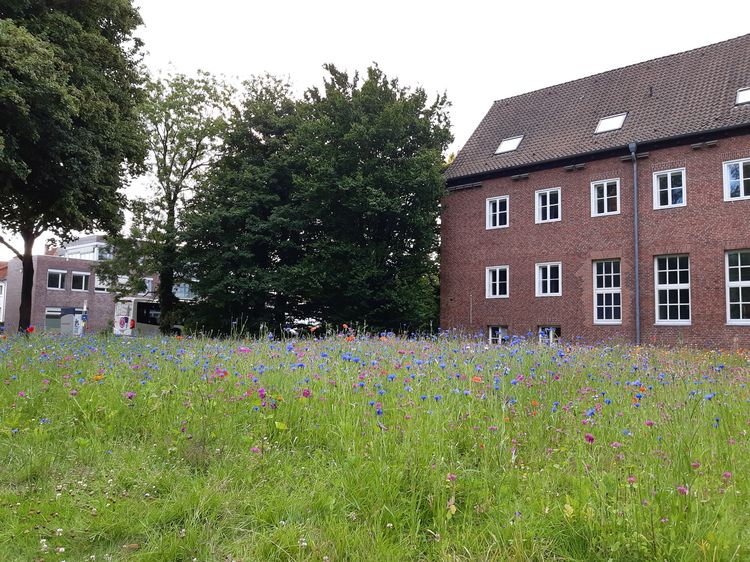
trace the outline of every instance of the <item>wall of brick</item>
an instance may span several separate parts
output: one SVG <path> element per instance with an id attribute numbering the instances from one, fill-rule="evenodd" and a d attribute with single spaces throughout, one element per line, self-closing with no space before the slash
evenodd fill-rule
<path id="1" fill-rule="evenodd" d="M 586 162 L 583 170 L 567 171 L 561 168 L 532 172 L 526 180 L 513 181 L 509 176 L 484 181 L 480 187 L 450 192 L 444 197 L 441 227 L 441 326 L 475 332 L 491 325 L 506 325 L 513 334 L 535 333 L 539 325 L 559 325 L 564 339 L 590 342 L 635 341 L 635 321 L 632 162 L 613 158 Z M 727 202 L 723 200 L 723 161 L 750 157 L 750 136 L 721 138 L 716 147 L 697 150 L 684 146 L 651 151 L 648 158 L 638 160 L 641 318 L 642 342 L 668 345 L 682 343 L 706 346 L 750 347 L 750 327 L 726 325 L 725 251 L 750 248 L 750 200 Z M 691 326 L 655 326 L 654 255 L 685 253 L 690 256 Z M 622 325 L 594 325 L 592 260 L 615 258 L 621 259 L 623 316 Z M 686 167 L 686 207 L 653 210 L 653 172 L 679 167 Z M 591 181 L 620 178 L 620 215 L 591 217 Z M 535 297 L 535 263 L 562 261 L 562 297 Z M 535 190 L 560 187 L 562 221 L 535 225 Z M 509 265 L 509 299 L 485 299 L 485 267 L 496 265 Z M 501 195 L 509 195 L 509 228 L 489 230 L 484 227 L 486 198 Z"/>
<path id="2" fill-rule="evenodd" d="M 34 280 L 31 323 L 41 331 L 45 324 L 45 308 L 50 307 L 70 307 L 83 308 L 84 302 L 87 302 L 89 319 L 86 330 L 89 334 L 107 330 L 111 331 L 114 314 L 114 301 L 110 292 L 95 292 L 94 274 L 91 270 L 95 262 L 86 260 L 70 259 L 54 256 L 34 256 Z M 18 330 L 19 308 L 21 296 L 22 268 L 20 260 L 16 258 L 9 263 L 8 274 L 6 309 L 6 333 L 12 333 Z M 61 290 L 47 289 L 47 277 L 49 269 L 66 271 L 65 289 Z M 88 291 L 73 291 L 71 285 L 73 272 L 91 272 Z"/>

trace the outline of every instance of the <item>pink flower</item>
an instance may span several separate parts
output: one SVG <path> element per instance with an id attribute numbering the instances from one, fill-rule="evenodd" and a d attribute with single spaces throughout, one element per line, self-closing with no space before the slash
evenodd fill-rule
<path id="1" fill-rule="evenodd" d="M 636 477 L 632 475 L 630 475 L 627 479 L 628 484 L 634 484 L 636 481 Z"/>
<path id="2" fill-rule="evenodd" d="M 622 447 L 622 443 L 615 441 L 616 442 L 613 442 L 609 445 L 613 448 L 618 448 Z"/>
<path id="3" fill-rule="evenodd" d="M 651 427 L 653 426 L 655 422 L 652 420 L 646 420 L 645 423 L 646 426 Z"/>
<path id="4" fill-rule="evenodd" d="M 261 453 L 261 449 L 257 447 L 253 447 L 250 449 L 252 453 L 259 454 Z"/>
<path id="5" fill-rule="evenodd" d="M 696 469 L 700 468 L 701 464 L 700 462 L 696 461 L 695 461 L 691 463 L 691 467 L 694 469 Z"/>
<path id="6" fill-rule="evenodd" d="M 128 400 L 132 400 L 135 398 L 136 394 L 135 392 L 129 391 L 123 394 Z"/>
<path id="7" fill-rule="evenodd" d="M 681 495 L 687 495 L 689 490 L 688 489 L 686 486 L 680 485 L 682 486 L 677 486 L 676 491 Z"/>
<path id="8" fill-rule="evenodd" d="M 304 388 L 302 392 L 302 396 L 305 398 L 309 398 L 311 394 L 311 392 L 308 388 Z"/>
<path id="9" fill-rule="evenodd" d="M 728 471 L 725 471 L 722 476 L 724 480 L 727 480 L 731 479 L 732 475 L 732 473 Z"/>
<path id="10" fill-rule="evenodd" d="M 447 478 L 447 480 L 451 482 L 455 481 L 457 477 L 456 474 L 452 473 L 449 473 L 446 478 Z"/>
<path id="11" fill-rule="evenodd" d="M 590 444 L 594 443 L 595 439 L 595 437 L 590 433 L 586 433 L 584 437 L 586 441 Z"/>

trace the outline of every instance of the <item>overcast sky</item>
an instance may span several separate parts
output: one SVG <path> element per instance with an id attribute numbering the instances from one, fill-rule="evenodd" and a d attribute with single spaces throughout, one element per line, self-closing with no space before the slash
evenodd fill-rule
<path id="1" fill-rule="evenodd" d="M 728 39 L 750 32 L 750 2 L 738 0 L 691 3 L 684 1 L 637 0 L 628 2 L 523 1 L 515 2 L 385 0 L 364 3 L 351 0 L 284 1 L 200 0 L 135 0 L 145 23 L 139 34 L 145 43 L 146 63 L 152 72 L 168 69 L 191 74 L 199 68 L 237 81 L 265 72 L 288 77 L 298 92 L 322 82 L 324 64 L 330 62 L 351 72 L 362 71 L 375 61 L 389 77 L 398 77 L 403 86 L 421 85 L 431 94 L 446 92 L 452 104 L 451 117 L 455 139 L 452 151 L 460 149 L 491 105 L 492 101 L 626 65 Z"/>

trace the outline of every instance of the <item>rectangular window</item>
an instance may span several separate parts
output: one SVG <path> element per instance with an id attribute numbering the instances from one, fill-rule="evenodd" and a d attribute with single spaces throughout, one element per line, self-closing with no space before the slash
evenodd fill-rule
<path id="1" fill-rule="evenodd" d="M 653 175 L 653 208 L 657 209 L 686 206 L 685 175 L 685 168 L 679 169 L 655 172 Z"/>
<path id="2" fill-rule="evenodd" d="M 47 307 L 45 310 L 45 331 L 60 331 L 61 327 L 61 308 L 57 307 Z"/>
<path id="3" fill-rule="evenodd" d="M 66 272 L 58 270 L 48 270 L 48 275 L 47 288 L 50 289 L 63 290 L 65 287 L 65 280 Z"/>
<path id="4" fill-rule="evenodd" d="M 95 275 L 95 283 L 94 288 L 95 292 L 108 292 L 109 285 L 107 284 L 105 280 L 100 277 L 99 275 Z"/>
<path id="5" fill-rule="evenodd" d="M 728 324 L 750 325 L 750 250 L 727 252 L 726 257 L 727 301 L 727 320 Z"/>
<path id="6" fill-rule="evenodd" d="M 656 324 L 690 324 L 691 319 L 690 302 L 690 283 L 689 260 L 688 255 L 677 255 L 673 256 L 660 256 L 655 258 L 656 304 Z"/>
<path id="7" fill-rule="evenodd" d="M 509 285 L 508 266 L 492 266 L 486 268 L 486 298 L 507 298 L 509 295 Z"/>
<path id="8" fill-rule="evenodd" d="M 592 200 L 591 217 L 618 214 L 620 213 L 620 183 L 619 179 L 611 179 L 609 180 L 597 181 L 591 183 L 592 189 L 591 202 Z"/>
<path id="9" fill-rule="evenodd" d="M 561 274 L 562 266 L 560 262 L 555 262 L 551 263 L 544 263 L 536 264 L 536 297 L 547 296 L 559 296 L 562 294 L 561 279 Z"/>
<path id="10" fill-rule="evenodd" d="M 488 335 L 490 344 L 499 344 L 503 343 L 508 340 L 508 326 L 488 326 Z"/>
<path id="11" fill-rule="evenodd" d="M 71 288 L 75 291 L 89 291 L 89 285 L 90 273 L 74 272 L 72 274 Z"/>
<path id="12" fill-rule="evenodd" d="M 560 188 L 553 188 L 544 190 L 536 191 L 536 202 L 535 209 L 536 217 L 535 222 L 538 223 L 561 221 L 560 196 Z"/>
<path id="13" fill-rule="evenodd" d="M 724 201 L 750 199 L 750 159 L 743 159 L 724 163 Z"/>
<path id="14" fill-rule="evenodd" d="M 486 201 L 486 229 L 503 228 L 508 227 L 509 221 L 509 211 L 508 206 L 509 200 L 508 196 L 499 196 L 501 197 L 488 198 Z"/>
<path id="15" fill-rule="evenodd" d="M 559 340 L 561 335 L 561 331 L 559 326 L 538 326 L 539 341 L 541 344 L 550 345 L 557 343 Z"/>
<path id="16" fill-rule="evenodd" d="M 594 324 L 622 324 L 621 282 L 620 259 L 612 260 L 594 261 Z"/>

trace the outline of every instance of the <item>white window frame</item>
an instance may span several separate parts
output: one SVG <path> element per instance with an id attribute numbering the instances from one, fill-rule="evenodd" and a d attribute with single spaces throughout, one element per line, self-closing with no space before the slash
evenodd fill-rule
<path id="1" fill-rule="evenodd" d="M 628 114 L 627 112 L 602 117 L 599 121 L 595 130 L 595 134 L 607 132 L 621 129 Z"/>
<path id="2" fill-rule="evenodd" d="M 508 331 L 508 326 L 502 325 L 490 325 L 487 330 L 489 345 L 497 345 L 501 344 L 508 339 L 509 332 Z"/>
<path id="3" fill-rule="evenodd" d="M 557 325 L 547 325 L 541 326 L 541 324 L 538 328 L 538 340 L 540 344 L 549 345 L 554 345 L 560 340 L 561 336 L 561 327 Z M 554 332 L 555 329 L 558 333 L 556 335 Z"/>
<path id="4" fill-rule="evenodd" d="M 608 179 L 591 181 L 591 216 L 596 217 L 620 214 L 621 210 L 620 191 L 620 178 L 612 178 Z M 606 211 L 607 201 L 606 187 L 613 182 L 615 183 L 616 191 L 616 201 L 617 211 Z M 597 212 L 597 204 L 598 200 L 597 195 L 597 187 L 604 185 L 604 203 L 605 211 L 601 213 Z"/>
<path id="5" fill-rule="evenodd" d="M 536 273 L 535 278 L 535 297 L 553 297 L 562 296 L 562 286 L 563 276 L 562 272 L 563 270 L 561 262 L 545 262 L 541 263 L 537 263 L 535 269 Z M 542 268 L 548 268 L 548 290 L 549 288 L 549 267 L 556 266 L 558 267 L 558 285 L 559 291 L 556 293 L 549 292 L 545 293 L 542 292 Z"/>
<path id="6" fill-rule="evenodd" d="M 504 265 L 502 266 L 490 266 L 486 267 L 485 281 L 486 295 L 487 299 L 505 298 L 509 298 L 510 281 L 509 270 L 509 266 Z M 492 295 L 491 271 L 498 271 L 496 272 L 504 271 L 506 278 L 506 290 L 505 294 Z"/>
<path id="7" fill-rule="evenodd" d="M 535 191 L 535 223 L 540 224 L 561 221 L 562 215 L 561 192 L 561 188 L 557 187 L 555 188 L 549 188 Z M 555 219 L 542 219 L 542 215 L 541 196 L 545 194 L 547 195 L 547 213 L 549 217 L 549 194 L 554 192 L 557 192 L 557 200 L 558 217 Z"/>
<path id="8" fill-rule="evenodd" d="M 744 190 L 743 185 L 744 181 L 750 181 L 750 177 L 744 177 L 742 172 L 744 165 L 750 163 L 750 158 L 746 158 L 723 162 L 723 179 L 724 201 L 734 201 L 750 199 L 750 195 L 741 195 L 738 197 L 730 197 L 730 180 L 728 170 L 729 166 L 735 164 L 739 164 L 740 178 L 740 193 L 742 194 Z"/>
<path id="9" fill-rule="evenodd" d="M 728 325 L 750 326 L 750 318 L 744 319 L 732 319 L 730 311 L 730 288 L 739 288 L 741 293 L 742 288 L 750 288 L 750 281 L 744 281 L 740 280 L 732 282 L 729 276 L 729 255 L 735 253 L 739 254 L 744 253 L 750 253 L 750 249 L 741 249 L 737 250 L 732 250 L 725 252 L 725 274 L 726 296 L 726 321 Z"/>
<path id="10" fill-rule="evenodd" d="M 99 275 L 94 274 L 94 292 L 101 293 L 105 293 L 109 292 L 109 285 L 102 280 Z"/>
<path id="11" fill-rule="evenodd" d="M 683 167 L 666 170 L 662 170 L 654 172 L 652 177 L 653 187 L 653 210 L 683 207 L 687 205 L 686 174 L 686 168 Z M 682 203 L 676 204 L 670 203 L 666 205 L 660 205 L 660 192 L 658 178 L 661 176 L 666 175 L 668 180 L 668 189 L 669 199 L 671 202 L 672 180 L 672 174 L 677 172 L 680 172 L 682 177 Z"/>
<path id="12" fill-rule="evenodd" d="M 486 201 L 486 229 L 488 230 L 493 229 L 508 228 L 509 224 L 509 196 L 506 195 L 487 198 Z M 493 202 L 496 203 L 496 211 L 494 214 L 499 220 L 501 214 L 505 214 L 505 224 L 503 225 L 498 224 L 493 226 L 492 221 L 493 214 L 491 208 Z M 497 211 L 497 205 L 501 201 L 505 201 L 506 209 L 504 213 Z"/>
<path id="13" fill-rule="evenodd" d="M 71 274 L 71 290 L 75 292 L 88 292 L 91 284 L 91 276 L 90 272 L 84 272 L 73 271 Z M 85 278 L 87 280 L 83 283 L 86 288 L 81 289 L 77 289 L 73 287 L 73 279 L 78 276 Z"/>
<path id="14" fill-rule="evenodd" d="M 509 137 L 501 140 L 501 142 L 495 152 L 496 155 L 515 151 L 523 140 L 523 135 L 518 135 L 513 137 Z"/>
<path id="15" fill-rule="evenodd" d="M 64 291 L 66 282 L 67 274 L 68 273 L 66 270 L 48 269 L 47 272 L 47 290 Z M 61 274 L 63 277 L 60 278 L 62 286 L 54 287 L 49 286 L 49 273 L 57 274 Z"/>
<path id="16" fill-rule="evenodd" d="M 742 105 L 740 104 L 750 103 L 750 87 L 744 87 L 746 88 L 741 88 L 737 90 L 736 97 L 736 105 Z"/>
<path id="17" fill-rule="evenodd" d="M 622 266 L 620 258 L 613 258 L 611 259 L 596 260 L 592 261 L 593 280 L 593 323 L 599 325 L 621 325 L 623 308 L 622 297 Z M 598 310 L 597 295 L 605 295 L 609 294 L 614 295 L 616 294 L 620 296 L 620 302 L 619 306 L 620 312 L 620 319 L 598 319 Z M 619 264 L 619 273 L 617 274 L 619 279 L 619 285 L 610 287 L 598 287 L 597 282 L 597 263 L 616 262 Z M 609 274 L 604 273 L 605 276 Z"/>
<path id="18" fill-rule="evenodd" d="M 660 255 L 654 257 L 654 279 L 655 291 L 654 295 L 655 311 L 655 325 L 666 326 L 684 326 L 692 324 L 692 295 L 690 279 L 690 259 L 689 254 L 671 254 L 669 255 Z M 671 319 L 663 320 L 659 319 L 659 308 L 660 304 L 659 295 L 659 290 L 680 290 L 687 289 L 689 300 L 688 304 L 689 320 L 675 320 Z M 668 278 L 666 284 L 659 284 L 659 278 L 658 259 L 680 258 L 685 256 L 688 261 L 688 283 L 682 283 L 678 282 L 674 284 L 670 284 Z"/>

